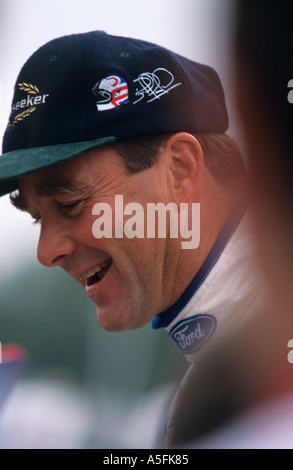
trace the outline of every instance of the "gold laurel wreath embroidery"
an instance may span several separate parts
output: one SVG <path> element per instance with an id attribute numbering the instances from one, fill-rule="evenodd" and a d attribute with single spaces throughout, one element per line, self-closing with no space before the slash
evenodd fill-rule
<path id="1" fill-rule="evenodd" d="M 35 94 L 39 93 L 39 89 L 35 86 L 34 85 L 23 82 L 22 83 L 18 83 L 19 89 L 28 92 L 30 94 Z"/>
<path id="2" fill-rule="evenodd" d="M 40 93 L 38 87 L 34 85 L 25 82 L 21 82 L 17 84 L 20 90 L 24 91 L 30 94 L 35 94 Z M 34 111 L 35 111 L 36 107 L 32 107 L 16 115 L 13 121 L 13 122 L 8 124 L 7 128 L 12 126 L 23 119 L 28 116 Z"/>
<path id="3" fill-rule="evenodd" d="M 30 115 L 34 110 L 35 112 L 36 107 L 32 107 L 30 108 L 15 116 L 15 117 L 12 123 L 9 123 L 7 127 L 13 126 L 13 125 L 22 120 L 26 117 Z"/>

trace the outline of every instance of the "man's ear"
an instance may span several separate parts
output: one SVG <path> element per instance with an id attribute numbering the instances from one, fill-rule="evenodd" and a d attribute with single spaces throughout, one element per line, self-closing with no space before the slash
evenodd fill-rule
<path id="1" fill-rule="evenodd" d="M 195 192 L 197 191 L 202 172 L 203 162 L 203 154 L 201 146 L 195 137 L 188 133 L 181 132 L 171 136 L 165 144 L 165 149 L 167 152 L 169 159 L 169 168 L 171 172 L 171 190 L 175 201 L 180 202 L 187 202 L 191 200 Z"/>

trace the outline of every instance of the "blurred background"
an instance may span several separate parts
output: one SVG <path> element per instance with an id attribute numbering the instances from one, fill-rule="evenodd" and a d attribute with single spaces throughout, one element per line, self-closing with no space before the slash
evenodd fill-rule
<path id="1" fill-rule="evenodd" d="M 36 258 L 38 228 L 32 225 L 31 218 L 11 207 L 8 197 L 0 198 L 1 229 L 0 236 L 0 338 L 1 344 L 18 343 L 27 351 L 27 360 L 13 388 L 0 412 L 0 448 L 150 448 L 155 445 L 163 429 L 169 402 L 189 365 L 162 330 L 153 331 L 149 325 L 137 331 L 118 333 L 105 332 L 97 323 L 94 307 L 78 284 L 57 268 L 50 270 L 38 265 Z M 233 108 L 230 54 L 234 1 L 230 0 L 141 0 L 48 0 L 0 0 L 0 134 L 2 138 L 8 120 L 15 80 L 22 65 L 35 50 L 49 40 L 62 35 L 99 29 L 109 33 L 139 38 L 157 43 L 196 61 L 208 64 L 216 69 L 224 85 L 230 118 L 230 135 L 237 137 L 237 116 Z"/>

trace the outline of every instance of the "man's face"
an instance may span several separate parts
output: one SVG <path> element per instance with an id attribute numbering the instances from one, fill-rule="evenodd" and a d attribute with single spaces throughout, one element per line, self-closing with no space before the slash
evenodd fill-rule
<path id="1" fill-rule="evenodd" d="M 98 320 L 102 327 L 111 331 L 119 331 L 138 328 L 149 322 L 153 316 L 168 308 L 176 299 L 175 279 L 176 267 L 180 257 L 180 250 L 170 248 L 170 239 L 166 238 L 112 238 L 94 238 L 92 228 L 97 216 L 92 214 L 93 206 L 97 203 L 106 203 L 112 208 L 113 222 L 115 217 L 115 195 L 123 195 L 124 206 L 130 202 L 138 202 L 145 208 L 147 202 L 170 202 L 164 176 L 164 164 L 162 159 L 152 168 L 130 176 L 126 174 L 122 161 L 114 149 L 100 148 L 89 152 L 57 166 L 24 177 L 19 180 L 19 194 L 25 208 L 40 224 L 40 235 L 38 247 L 38 261 L 48 267 L 60 266 L 70 275 L 83 285 L 89 297 L 95 304 Z"/>

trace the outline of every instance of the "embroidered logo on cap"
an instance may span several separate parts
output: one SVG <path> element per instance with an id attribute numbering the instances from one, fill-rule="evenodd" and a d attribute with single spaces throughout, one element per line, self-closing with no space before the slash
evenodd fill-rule
<path id="1" fill-rule="evenodd" d="M 45 103 L 47 98 L 50 94 L 41 94 L 37 86 L 24 82 L 20 82 L 22 83 L 17 83 L 18 88 L 22 91 L 27 93 L 26 97 L 12 104 L 12 110 L 15 111 L 24 109 L 14 117 L 12 122 L 8 122 L 8 128 L 13 126 L 24 119 L 32 114 L 36 110 L 38 106 Z"/>
<path id="2" fill-rule="evenodd" d="M 179 322 L 173 327 L 169 334 L 172 339 L 175 343 L 179 350 L 185 354 L 190 354 L 194 352 L 200 348 L 211 336 L 215 330 L 216 326 L 216 320 L 213 316 L 206 314 L 198 314 L 186 319 Z"/>
<path id="3" fill-rule="evenodd" d="M 152 73 L 148 72 L 142 73 L 133 82 L 136 88 L 135 95 L 136 99 L 132 102 L 133 106 L 143 100 L 147 103 L 160 99 L 163 95 L 167 94 L 173 89 L 182 85 L 182 82 L 174 83 L 174 76 L 171 72 L 164 68 L 157 68 Z M 103 111 L 117 108 L 120 106 L 129 102 L 129 92 L 127 82 L 121 77 L 117 75 L 111 75 L 97 82 L 92 89 L 95 96 L 100 99 L 96 101 L 97 111 Z"/>
<path id="4" fill-rule="evenodd" d="M 97 82 L 92 89 L 93 93 L 100 99 L 96 103 L 98 111 L 103 111 L 117 108 L 122 105 L 128 102 L 128 86 L 125 80 L 121 77 L 117 75 L 111 75 Z"/>
<path id="5" fill-rule="evenodd" d="M 182 85 L 182 82 L 174 83 L 174 77 L 171 72 L 164 68 L 156 68 L 152 73 L 148 72 L 140 74 L 138 78 L 133 81 L 137 86 L 135 94 L 138 98 L 133 104 L 139 103 L 142 99 L 146 99 L 146 102 L 149 103 L 155 100 L 160 99 L 161 96 L 166 94 L 176 87 Z"/>

